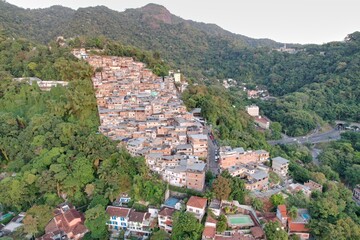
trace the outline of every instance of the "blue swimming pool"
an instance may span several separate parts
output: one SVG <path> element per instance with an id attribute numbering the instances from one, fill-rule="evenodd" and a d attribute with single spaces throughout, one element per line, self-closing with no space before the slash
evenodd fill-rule
<path id="1" fill-rule="evenodd" d="M 302 216 L 305 220 L 309 220 L 310 219 L 310 215 L 306 213 L 303 213 Z"/>
<path id="2" fill-rule="evenodd" d="M 164 205 L 169 206 L 175 207 L 176 203 L 180 202 L 179 201 L 179 199 L 173 198 L 172 197 L 168 198 L 165 202 Z"/>

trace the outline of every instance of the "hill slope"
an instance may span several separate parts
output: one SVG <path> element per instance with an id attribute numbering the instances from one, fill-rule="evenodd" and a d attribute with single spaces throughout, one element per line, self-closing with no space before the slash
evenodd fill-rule
<path id="1" fill-rule="evenodd" d="M 154 4 L 149 4 L 139 9 L 129 9 L 123 12 L 118 12 L 103 6 L 81 8 L 74 10 L 59 6 L 54 6 L 49 8 L 32 10 L 20 8 L 5 2 L 0 2 L 0 25 L 12 35 L 23 37 L 40 42 L 46 43 L 60 35 L 67 38 L 82 35 L 98 36 L 103 35 L 108 38 L 148 50 L 159 51 L 166 61 L 189 72 L 193 76 L 203 76 L 206 67 L 203 63 L 206 59 L 211 57 L 221 49 L 227 52 L 238 48 L 264 46 L 277 48 L 280 44 L 268 39 L 254 39 L 232 33 L 221 28 L 214 24 L 206 24 L 182 19 L 172 14 L 164 7 Z"/>

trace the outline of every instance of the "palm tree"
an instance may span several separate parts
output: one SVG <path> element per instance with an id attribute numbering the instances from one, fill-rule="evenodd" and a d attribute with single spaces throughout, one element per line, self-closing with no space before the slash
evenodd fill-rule
<path id="1" fill-rule="evenodd" d="M 204 195 L 204 197 L 208 199 L 208 201 L 210 201 L 215 198 L 215 196 L 214 192 L 207 190 Z"/>
<path id="2" fill-rule="evenodd" d="M 296 218 L 298 213 L 298 209 L 296 207 L 292 206 L 289 211 L 289 215 L 291 219 L 295 219 Z"/>

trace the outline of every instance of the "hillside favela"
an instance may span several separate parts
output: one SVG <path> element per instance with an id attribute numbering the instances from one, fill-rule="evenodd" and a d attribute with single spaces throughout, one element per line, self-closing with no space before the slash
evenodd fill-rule
<path id="1" fill-rule="evenodd" d="M 216 25 L 184 19 L 171 13 L 165 6 L 149 3 L 137 8 L 130 8 L 124 3 L 87 7 L 72 5 L 59 0 L 55 6 L 48 7 L 17 1 L 0 1 L 0 240 L 55 240 L 80 239 L 117 240 L 301 240 L 314 239 L 359 240 L 360 233 L 360 32 L 349 33 L 338 40 L 314 44 L 279 42 L 265 38 L 257 39 L 230 32 Z M 226 16 L 220 14 L 224 5 L 217 3 L 219 15 L 213 17 L 215 23 Z M 283 7 L 272 0 L 275 12 Z M 169 8 L 182 7 L 169 1 Z M 115 10 L 122 4 L 125 11 Z M 250 6 L 241 1 L 245 10 Z M 237 6 L 229 3 L 228 10 Z"/>

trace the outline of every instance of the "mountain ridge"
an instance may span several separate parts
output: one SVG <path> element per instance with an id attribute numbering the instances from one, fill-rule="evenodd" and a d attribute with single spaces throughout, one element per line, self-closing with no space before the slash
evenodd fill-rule
<path id="1" fill-rule="evenodd" d="M 139 8 L 127 9 L 121 12 L 102 6 L 88 7 L 75 10 L 60 6 L 54 6 L 42 9 L 23 9 L 5 2 L 1 1 L 0 8 L 4 10 L 0 12 L 0 26 L 6 30 L 12 37 L 23 37 L 37 42 L 44 43 L 54 40 L 59 36 L 67 38 L 73 38 L 81 36 L 88 36 L 97 37 L 101 36 L 146 50 L 160 53 L 161 57 L 173 67 L 187 71 L 186 75 L 198 79 L 206 77 L 207 67 L 203 64 L 208 59 L 215 57 L 226 58 L 221 52 L 231 52 L 238 49 L 258 47 L 277 48 L 283 44 L 267 39 L 255 39 L 232 33 L 214 24 L 209 24 L 183 19 L 173 14 L 163 6 L 155 4 L 149 4 Z"/>

